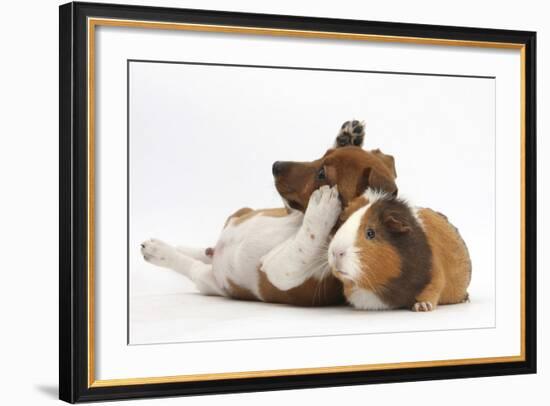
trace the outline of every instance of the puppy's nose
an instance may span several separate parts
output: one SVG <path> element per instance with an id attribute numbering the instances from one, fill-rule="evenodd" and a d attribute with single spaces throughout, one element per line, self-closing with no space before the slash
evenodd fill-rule
<path id="1" fill-rule="evenodd" d="M 275 163 L 274 161 L 272 168 L 272 172 L 273 176 L 280 176 L 283 171 L 287 163 L 282 161 L 276 161 Z"/>

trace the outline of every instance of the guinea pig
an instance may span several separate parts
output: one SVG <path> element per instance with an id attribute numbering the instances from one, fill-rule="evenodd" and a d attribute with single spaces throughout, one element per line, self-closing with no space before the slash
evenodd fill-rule
<path id="1" fill-rule="evenodd" d="M 375 310 L 409 308 L 415 311 L 432 311 L 440 304 L 452 304 L 468 301 L 467 288 L 471 279 L 471 262 L 467 247 L 456 228 L 442 214 L 427 208 L 413 208 L 404 200 L 388 193 L 369 189 L 362 195 L 351 202 L 342 214 L 343 224 L 336 233 L 329 246 L 328 260 L 333 274 L 343 283 L 345 297 L 350 304 L 359 309 Z"/>

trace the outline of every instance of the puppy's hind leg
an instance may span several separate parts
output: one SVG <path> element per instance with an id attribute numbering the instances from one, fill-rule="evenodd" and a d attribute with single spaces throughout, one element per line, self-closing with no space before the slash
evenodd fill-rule
<path id="1" fill-rule="evenodd" d="M 204 295 L 213 296 L 226 296 L 224 290 L 220 288 L 214 276 L 211 264 L 205 264 L 195 259 L 190 271 L 190 278 L 195 284 L 200 293 Z"/>
<path id="2" fill-rule="evenodd" d="M 213 248 L 208 248 L 204 249 L 192 247 L 178 246 L 177 245 L 176 250 L 183 254 L 202 262 L 206 264 L 211 264 L 212 260 Z"/>
<path id="3" fill-rule="evenodd" d="M 197 288 L 202 294 L 207 295 L 225 296 L 224 290 L 220 288 L 214 276 L 211 264 L 207 264 L 184 254 L 177 249 L 159 240 L 151 239 L 141 244 L 141 251 L 145 260 L 153 264 L 166 268 L 171 269 L 187 277 L 194 282 Z"/>

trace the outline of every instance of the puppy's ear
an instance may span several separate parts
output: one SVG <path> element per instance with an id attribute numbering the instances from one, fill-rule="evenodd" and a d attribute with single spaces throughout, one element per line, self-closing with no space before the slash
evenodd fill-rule
<path id="1" fill-rule="evenodd" d="M 337 148 L 349 146 L 355 146 L 360 147 L 363 145 L 365 134 L 365 126 L 364 122 L 356 120 L 351 120 L 343 123 L 336 138 L 334 145 L 334 148 Z"/>
<path id="2" fill-rule="evenodd" d="M 411 228 L 407 221 L 399 216 L 399 213 L 390 211 L 383 214 L 383 221 L 384 225 L 390 232 L 395 233 L 405 233 L 411 231 Z"/>
<path id="3" fill-rule="evenodd" d="M 391 155 L 385 154 L 379 149 L 369 151 L 375 156 L 382 161 L 382 162 L 390 171 L 393 175 L 395 179 L 397 176 L 394 157 Z"/>
<path id="4" fill-rule="evenodd" d="M 358 188 L 357 195 L 361 195 L 367 188 L 376 189 L 389 193 L 396 196 L 398 192 L 397 186 L 394 180 L 390 175 L 379 170 L 369 167 L 364 170 L 363 175 L 359 183 Z"/>
<path id="5" fill-rule="evenodd" d="M 322 158 L 324 158 L 331 154 L 335 149 L 336 148 L 332 148 L 328 149 L 325 153 Z"/>

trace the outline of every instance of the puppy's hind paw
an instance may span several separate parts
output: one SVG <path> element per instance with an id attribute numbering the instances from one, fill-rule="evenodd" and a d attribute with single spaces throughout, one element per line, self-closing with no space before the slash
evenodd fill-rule
<path id="1" fill-rule="evenodd" d="M 334 146 L 335 148 L 347 146 L 356 146 L 361 147 L 363 144 L 365 133 L 364 129 L 366 124 L 362 121 L 355 120 L 351 120 L 343 123 L 339 132 L 336 138 Z"/>
<path id="2" fill-rule="evenodd" d="M 434 310 L 434 307 L 431 302 L 428 301 L 424 302 L 416 302 L 412 308 L 413 311 L 418 312 L 426 312 Z"/>
<path id="3" fill-rule="evenodd" d="M 155 239 L 151 239 L 140 244 L 141 252 L 143 256 L 146 261 L 158 266 L 165 267 L 170 267 L 175 254 L 174 251 L 175 251 L 173 247 L 167 244 L 162 241 Z"/>

